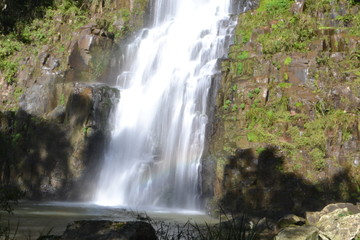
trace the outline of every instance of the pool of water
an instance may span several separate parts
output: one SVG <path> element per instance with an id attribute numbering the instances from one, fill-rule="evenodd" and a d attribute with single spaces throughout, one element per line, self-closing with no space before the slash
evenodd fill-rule
<path id="1" fill-rule="evenodd" d="M 36 239 L 41 235 L 61 235 L 69 223 L 78 220 L 101 220 L 124 221 L 131 221 L 138 220 L 139 216 L 144 217 L 148 216 L 152 219 L 173 224 L 183 224 L 189 221 L 200 225 L 206 223 L 210 224 L 218 222 L 217 220 L 200 211 L 188 211 L 180 209 L 171 209 L 157 208 L 145 210 L 143 209 L 128 209 L 121 207 L 107 207 L 101 206 L 91 203 L 61 202 L 21 202 L 16 206 L 12 215 L 3 213 L 1 220 L 3 225 L 9 223 L 12 230 L 12 237 L 16 228 L 17 230 L 15 237 L 17 239 L 24 239 L 31 240 Z"/>

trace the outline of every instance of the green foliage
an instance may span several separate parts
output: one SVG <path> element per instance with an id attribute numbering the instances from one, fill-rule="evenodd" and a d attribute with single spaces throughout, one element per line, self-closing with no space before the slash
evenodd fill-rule
<path id="1" fill-rule="evenodd" d="M 289 11 L 290 7 L 293 2 L 294 1 L 288 0 L 261 0 L 259 10 L 261 12 L 265 11 L 270 14 L 272 15 L 276 15 L 285 13 L 285 12 Z"/>
<path id="2" fill-rule="evenodd" d="M 240 60 L 243 60 L 248 58 L 249 56 L 249 52 L 247 51 L 242 51 L 238 57 Z"/>
<path id="3" fill-rule="evenodd" d="M 232 107 L 232 111 L 234 112 L 238 110 L 238 108 L 237 104 L 234 104 Z"/>
<path id="4" fill-rule="evenodd" d="M 2 36 L 0 34 L 0 70 L 4 76 L 5 80 L 8 84 L 13 84 L 15 81 L 15 77 L 18 70 L 19 64 L 14 60 L 14 56 L 18 51 L 22 49 L 22 44 L 17 41 L 14 35 Z"/>
<path id="5" fill-rule="evenodd" d="M 279 52 L 304 51 L 308 51 L 308 46 L 315 37 L 315 24 L 312 19 L 308 18 L 305 16 L 283 16 L 284 18 L 273 24 L 269 33 L 262 34 L 258 37 L 258 41 L 262 44 L 263 48 L 263 52 L 267 54 L 273 54 Z"/>
<path id="6" fill-rule="evenodd" d="M 65 105 L 65 95 L 63 94 L 60 95 L 59 104 L 63 106 Z"/>
<path id="7" fill-rule="evenodd" d="M 259 154 L 263 152 L 263 151 L 267 149 L 264 147 L 257 147 L 255 150 L 257 154 Z"/>
<path id="8" fill-rule="evenodd" d="M 289 79 L 289 77 L 287 73 L 285 72 L 283 77 L 284 81 L 288 81 Z"/>
<path id="9" fill-rule="evenodd" d="M 250 31 L 242 31 L 240 32 L 241 40 L 242 44 L 246 44 L 250 40 L 252 32 Z"/>
<path id="10" fill-rule="evenodd" d="M 291 83 L 281 82 L 283 83 L 279 83 L 278 86 L 281 88 L 286 89 L 284 88 L 289 88 L 293 85 Z"/>
<path id="11" fill-rule="evenodd" d="M 248 132 L 247 135 L 247 140 L 250 142 L 259 142 L 261 139 L 258 134 L 257 134 L 254 132 Z"/>
<path id="12" fill-rule="evenodd" d="M 287 56 L 285 60 L 284 61 L 284 65 L 287 66 L 291 64 L 292 60 L 292 58 L 288 56 L 288 58 Z"/>
<path id="13" fill-rule="evenodd" d="M 20 30 L 19 26 L 30 23 L 33 19 L 40 18 L 43 16 L 47 8 L 51 7 L 53 4 L 53 0 L 38 0 L 34 1 L 26 0 L 28 1 L 20 0 L 11 0 L 6 2 L 7 7 L 1 12 L 0 17 L 0 32 L 6 34 Z"/>
<path id="14" fill-rule="evenodd" d="M 325 162 L 324 159 L 325 155 L 324 151 L 319 149 L 320 148 L 313 148 L 315 149 L 311 150 L 309 154 L 312 159 L 317 170 L 323 170 L 325 166 Z"/>
<path id="15" fill-rule="evenodd" d="M 224 110 L 228 110 L 229 108 L 230 103 L 231 105 L 231 101 L 227 99 L 224 103 L 223 108 Z"/>
<path id="16" fill-rule="evenodd" d="M 240 106 L 240 107 L 243 111 L 245 108 L 245 103 L 241 103 Z"/>
<path id="17" fill-rule="evenodd" d="M 295 105 L 295 107 L 300 108 L 305 105 L 301 102 L 296 102 Z"/>
<path id="18" fill-rule="evenodd" d="M 120 9 L 120 15 L 122 19 L 126 22 L 130 20 L 131 18 L 131 13 L 129 9 L 127 8 L 124 8 Z"/>
<path id="19" fill-rule="evenodd" d="M 258 94 L 260 93 L 260 88 L 254 88 L 256 89 L 252 90 L 253 93 L 257 95 Z"/>
<path id="20" fill-rule="evenodd" d="M 243 63 L 241 62 L 240 61 L 237 65 L 237 74 L 240 75 L 243 73 Z"/>

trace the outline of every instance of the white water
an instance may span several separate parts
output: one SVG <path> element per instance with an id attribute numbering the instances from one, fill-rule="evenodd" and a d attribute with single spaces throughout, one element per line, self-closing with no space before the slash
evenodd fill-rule
<path id="1" fill-rule="evenodd" d="M 174 208 L 197 209 L 200 192 L 200 160 L 204 149 L 206 125 L 208 121 L 207 112 L 208 95 L 213 75 L 219 71 L 216 67 L 217 59 L 226 55 L 230 34 L 235 22 L 230 20 L 230 0 L 156 0 L 154 26 L 150 29 L 143 29 L 133 43 L 129 45 L 124 56 L 123 72 L 118 76 L 118 85 L 121 91 L 120 101 L 110 123 L 114 125 L 110 147 L 105 157 L 98 184 L 95 201 L 101 205 L 113 206 L 117 205 L 135 208 L 167 207 Z"/>

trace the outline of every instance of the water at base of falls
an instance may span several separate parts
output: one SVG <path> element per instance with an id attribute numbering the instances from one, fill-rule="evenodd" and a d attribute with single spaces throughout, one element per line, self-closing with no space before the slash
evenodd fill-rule
<path id="1" fill-rule="evenodd" d="M 228 47 L 230 35 L 235 23 L 229 16 L 231 0 L 175 0 L 171 1 L 157 0 L 155 6 L 154 28 L 142 30 L 132 44 L 127 47 L 121 73 L 118 77 L 117 82 L 122 95 L 110 122 L 113 126 L 112 138 L 101 170 L 96 192 L 95 200 L 98 204 L 110 206 L 147 207 L 161 207 L 197 209 L 200 192 L 200 160 L 204 149 L 206 125 L 208 121 L 207 112 L 208 95 L 212 82 L 212 76 L 219 71 L 216 67 L 218 58 L 225 56 Z"/>

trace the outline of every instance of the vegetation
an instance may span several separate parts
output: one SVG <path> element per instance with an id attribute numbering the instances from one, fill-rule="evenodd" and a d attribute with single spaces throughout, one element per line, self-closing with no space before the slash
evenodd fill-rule
<path id="1" fill-rule="evenodd" d="M 16 188 L 9 186 L 0 186 L 0 213 L 5 211 L 8 215 L 13 213 L 14 208 L 13 208 L 24 195 L 24 193 L 23 193 Z M 16 234 L 16 230 L 17 229 L 10 229 L 10 224 L 8 223 L 1 223 L 0 226 L 0 238 L 6 240 L 11 239 L 15 239 Z M 11 230 L 15 231 L 12 235 Z M 1 220 L 1 216 L 0 214 L 0 218 Z"/>
<path id="2" fill-rule="evenodd" d="M 286 160 L 281 171 L 298 173 L 314 182 L 318 173 L 328 171 L 329 166 L 339 165 L 328 146 L 346 145 L 356 138 L 360 109 L 352 103 L 351 96 L 357 96 L 360 92 L 360 55 L 356 47 L 350 47 L 354 39 L 359 38 L 359 14 L 353 14 L 359 7 L 359 1 L 333 0 L 307 0 L 301 12 L 296 12 L 292 7 L 294 2 L 290 0 L 261 0 L 258 9 L 240 15 L 238 25 L 235 32 L 235 43 L 231 48 L 229 55 L 230 61 L 227 69 L 229 73 L 227 83 L 231 86 L 237 85 L 237 91 L 224 90 L 224 99 L 229 100 L 234 108 L 222 108 L 222 118 L 226 121 L 226 128 L 224 149 L 231 149 L 230 154 L 236 146 L 262 149 L 266 146 L 277 146 Z M 292 65 L 298 59 L 313 59 L 307 56 L 310 52 L 315 55 L 316 64 L 309 63 L 307 78 L 302 84 L 297 80 Z M 349 91 L 341 95 L 338 105 L 328 93 L 339 86 L 343 88 L 348 87 Z M 354 167 L 350 167 L 354 183 L 360 182 L 360 178 Z M 344 53 L 344 57 L 336 60 L 330 55 L 334 52 Z M 256 77 L 269 79 L 267 83 L 258 81 Z M 262 88 L 268 91 L 268 95 L 260 94 Z M 342 40 L 336 38 L 338 32 L 342 32 Z M 338 6 L 346 10 L 340 12 Z M 265 63 L 272 63 L 269 67 Z"/>
<path id="3" fill-rule="evenodd" d="M 2 11 L 0 15 L 0 72 L 8 85 L 15 85 L 19 68 L 19 62 L 28 56 L 38 55 L 44 45 L 50 45 L 52 53 L 59 58 L 66 58 L 67 51 L 66 47 L 72 38 L 72 32 L 92 21 L 100 28 L 117 38 L 121 38 L 136 27 L 140 26 L 139 19 L 143 16 L 146 5 L 144 0 L 138 0 L 134 3 L 136 6 L 132 12 L 126 7 L 118 11 L 114 11 L 112 7 L 113 3 L 109 1 L 89 0 L 69 0 L 53 1 L 37 0 L 33 1 L 27 0 L 5 0 L 6 6 Z M 102 58 L 93 63 L 95 75 L 98 76 L 104 65 Z M 123 26 L 119 29 L 113 25 L 114 21 L 121 18 L 124 22 Z M 66 68 L 66 64 L 62 60 L 60 68 Z M 91 18 L 91 14 L 97 14 L 95 18 Z M 134 18 L 136 21 L 130 23 Z"/>
<path id="4" fill-rule="evenodd" d="M 202 225 L 195 223 L 187 222 L 183 225 L 166 222 L 152 219 L 145 214 L 145 217 L 141 216 L 137 214 L 142 220 L 145 220 L 149 223 L 155 228 L 157 236 L 159 240 L 169 240 L 167 239 L 176 240 L 224 240 L 222 239 L 231 240 L 254 240 L 258 239 L 259 231 L 256 224 L 249 220 L 246 215 L 242 214 L 238 216 L 228 215 L 221 209 L 221 214 L 219 218 L 219 223 L 215 225 L 211 225 L 207 223 L 205 223 Z"/>

